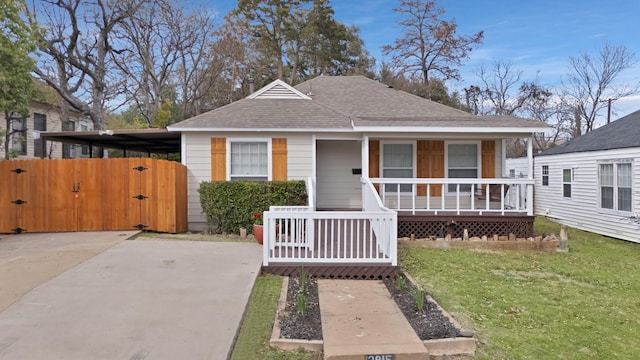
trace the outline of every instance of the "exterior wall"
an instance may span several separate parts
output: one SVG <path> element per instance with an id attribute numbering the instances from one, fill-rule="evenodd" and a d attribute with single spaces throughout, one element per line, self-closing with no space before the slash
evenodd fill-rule
<path id="1" fill-rule="evenodd" d="M 527 157 L 522 157 L 518 158 L 507 158 L 505 161 L 505 170 L 503 174 L 504 177 L 510 177 L 511 170 L 513 170 L 515 178 L 527 178 L 529 170 L 528 159 Z M 506 201 L 509 206 L 515 207 L 516 203 L 517 189 L 510 188 L 507 193 Z M 526 187 L 522 187 L 520 190 L 520 197 L 525 200 L 525 204 L 528 199 L 526 199 Z"/>
<path id="2" fill-rule="evenodd" d="M 202 211 L 198 190 L 201 182 L 206 181 L 211 181 L 211 138 L 230 137 L 240 138 L 244 137 L 259 138 L 287 137 L 287 164 L 288 180 L 305 180 L 312 175 L 313 169 L 312 152 L 312 134 L 306 134 L 259 133 L 223 132 L 200 132 L 198 133 L 185 133 L 183 148 L 183 163 L 187 166 L 188 180 L 188 215 L 189 231 L 201 231 L 206 229 L 206 219 Z"/>
<path id="3" fill-rule="evenodd" d="M 362 205 L 362 186 L 360 182 L 361 175 L 357 174 L 352 174 L 352 169 L 362 168 L 361 153 L 361 142 L 353 140 L 318 140 L 317 145 L 317 166 L 316 181 L 317 207 L 328 209 L 361 209 Z"/>
<path id="4" fill-rule="evenodd" d="M 515 174 L 514 177 L 519 178 L 526 178 L 528 175 L 528 158 L 524 157 L 518 158 L 507 158 L 505 162 L 505 170 L 503 174 L 504 177 L 511 177 L 510 172 L 513 169 Z"/>
<path id="5" fill-rule="evenodd" d="M 57 107 L 49 105 L 37 103 L 32 103 L 31 111 L 26 120 L 27 121 L 26 144 L 27 154 L 18 156 L 19 159 L 40 158 L 34 155 L 34 114 L 37 113 L 46 115 L 47 119 L 47 131 L 62 131 L 62 126 L 60 118 L 60 113 Z M 53 158 L 62 158 L 62 145 L 59 143 L 52 143 L 54 142 L 48 144 L 46 152 Z M 5 131 L 7 126 L 6 120 L 3 112 L 0 112 L 0 130 Z M 5 158 L 4 145 L 4 136 L 0 141 L 0 158 Z"/>
<path id="6" fill-rule="evenodd" d="M 629 217 L 640 215 L 640 148 L 574 153 L 534 157 L 535 194 L 534 198 L 535 214 L 548 217 L 570 226 L 612 237 L 640 243 L 640 221 L 636 218 L 635 222 Z M 598 167 L 598 161 L 619 160 L 633 160 L 633 204 L 631 213 L 621 212 L 599 208 Z M 574 172 L 574 179 L 572 183 L 572 198 L 563 198 L 562 170 L 572 168 Z M 549 165 L 549 186 L 542 186 L 542 165 Z"/>

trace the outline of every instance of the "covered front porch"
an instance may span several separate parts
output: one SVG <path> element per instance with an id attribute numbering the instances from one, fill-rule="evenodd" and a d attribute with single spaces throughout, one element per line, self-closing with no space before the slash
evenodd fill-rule
<path id="1" fill-rule="evenodd" d="M 515 235 L 519 237 L 533 236 L 533 184 L 533 178 L 512 178 L 503 176 L 505 143 L 502 139 L 459 140 L 411 140 L 406 134 L 399 139 L 364 136 L 359 140 L 349 139 L 316 139 L 315 164 L 314 175 L 307 180 L 310 205 L 303 207 L 273 207 L 264 214 L 265 230 L 263 265 L 265 271 L 285 275 L 297 274 L 302 267 L 315 276 L 353 278 L 376 278 L 390 276 L 397 272 L 397 239 L 403 237 L 428 238 L 461 237 L 465 231 L 471 236 Z M 532 142 L 529 138 L 528 155 L 532 168 Z"/>

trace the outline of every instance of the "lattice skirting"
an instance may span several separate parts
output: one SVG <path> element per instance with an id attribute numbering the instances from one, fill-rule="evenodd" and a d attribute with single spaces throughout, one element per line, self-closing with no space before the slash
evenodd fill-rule
<path id="1" fill-rule="evenodd" d="M 382 265 L 356 264 L 327 264 L 319 265 L 297 264 L 272 264 L 262 267 L 262 272 L 282 276 L 298 276 L 302 267 L 307 274 L 318 278 L 327 279 L 352 279 L 373 280 L 382 279 L 390 277 L 393 278 L 398 274 L 398 266 Z"/>
<path id="2" fill-rule="evenodd" d="M 526 238 L 534 236 L 533 224 L 534 220 L 534 216 L 501 216 L 497 217 L 481 216 L 398 216 L 398 238 L 411 237 L 412 233 L 417 238 L 426 238 L 433 237 L 442 238 L 449 234 L 454 238 L 459 238 L 463 237 L 464 228 L 468 230 L 468 235 L 471 237 L 475 236 L 479 237 L 486 236 L 490 237 L 496 234 L 500 236 L 506 236 L 513 234 L 520 238 Z"/>

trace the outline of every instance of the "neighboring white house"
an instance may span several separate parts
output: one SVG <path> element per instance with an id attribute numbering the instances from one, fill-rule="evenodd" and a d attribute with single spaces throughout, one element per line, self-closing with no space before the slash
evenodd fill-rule
<path id="1" fill-rule="evenodd" d="M 567 143 L 545 151 L 535 156 L 534 166 L 535 176 L 535 214 L 549 217 L 570 226 L 612 237 L 640 243 L 640 111 L 637 111 L 607 125 L 592 131 Z"/>
<path id="2" fill-rule="evenodd" d="M 529 172 L 529 161 L 527 157 L 521 157 L 517 158 L 509 158 L 505 159 L 505 170 L 503 176 L 510 178 L 528 178 Z M 509 206 L 515 206 L 519 195 L 525 202 L 529 199 L 526 198 L 526 189 L 524 188 L 515 189 L 510 188 L 507 193 L 506 200 L 505 200 Z M 518 195 L 518 191 L 521 193 Z"/>

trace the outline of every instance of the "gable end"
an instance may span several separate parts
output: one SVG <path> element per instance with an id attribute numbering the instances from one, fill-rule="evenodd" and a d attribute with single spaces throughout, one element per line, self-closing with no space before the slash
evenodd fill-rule
<path id="1" fill-rule="evenodd" d="M 284 82 L 280 80 L 276 80 L 254 93 L 249 96 L 248 95 L 248 99 L 290 99 L 311 100 L 311 98 L 294 88 Z"/>

